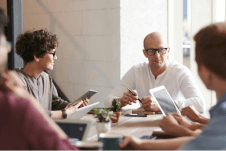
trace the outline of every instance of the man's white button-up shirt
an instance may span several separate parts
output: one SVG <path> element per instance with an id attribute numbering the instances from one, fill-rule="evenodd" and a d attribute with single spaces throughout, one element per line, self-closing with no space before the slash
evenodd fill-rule
<path id="1" fill-rule="evenodd" d="M 146 96 L 151 96 L 149 90 L 156 87 L 163 85 L 165 86 L 172 98 L 178 106 L 180 110 L 187 106 L 193 105 L 199 112 L 203 112 L 205 108 L 205 105 L 202 94 L 195 82 L 195 81 L 189 69 L 185 66 L 175 61 L 168 61 L 167 68 L 162 74 L 158 75 L 156 79 L 155 78 L 151 71 L 148 63 L 146 62 L 135 65 L 125 74 L 119 83 L 107 97 L 105 101 L 105 106 L 110 107 L 114 98 L 121 98 L 124 92 L 129 88 L 133 90 L 136 90 L 140 99 Z"/>

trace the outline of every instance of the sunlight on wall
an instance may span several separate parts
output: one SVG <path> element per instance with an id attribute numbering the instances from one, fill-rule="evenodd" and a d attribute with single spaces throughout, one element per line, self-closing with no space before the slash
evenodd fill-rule
<path id="1" fill-rule="evenodd" d="M 159 1 L 153 0 L 121 0 L 120 3 L 121 10 L 120 11 L 120 59 L 121 57 L 120 64 L 121 62 L 120 77 L 121 77 L 134 65 L 148 60 L 143 56 L 143 41 L 146 35 L 152 32 L 156 31 L 161 33 L 167 37 L 167 2 L 164 0 L 157 0 Z"/>

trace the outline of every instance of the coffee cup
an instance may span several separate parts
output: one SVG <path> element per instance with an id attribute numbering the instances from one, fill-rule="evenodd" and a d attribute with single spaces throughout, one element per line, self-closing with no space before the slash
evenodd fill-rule
<path id="1" fill-rule="evenodd" d="M 123 139 L 123 135 L 110 133 L 100 133 L 99 136 L 100 140 L 103 144 L 103 150 L 120 150 L 120 147 L 119 149 L 118 145 Z"/>
<path id="2" fill-rule="evenodd" d="M 92 141 L 77 141 L 75 144 L 75 146 L 79 148 L 81 150 L 102 150 L 103 143 L 102 142 Z"/>

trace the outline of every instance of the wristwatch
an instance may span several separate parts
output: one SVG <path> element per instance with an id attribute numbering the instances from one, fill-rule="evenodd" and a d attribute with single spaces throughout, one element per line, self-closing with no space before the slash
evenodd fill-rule
<path id="1" fill-rule="evenodd" d="M 65 109 L 60 110 L 62 111 L 63 117 L 64 119 L 67 118 L 67 113 Z"/>

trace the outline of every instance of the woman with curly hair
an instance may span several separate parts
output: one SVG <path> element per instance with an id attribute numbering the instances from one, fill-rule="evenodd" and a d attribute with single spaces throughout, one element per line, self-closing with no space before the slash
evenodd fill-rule
<path id="1" fill-rule="evenodd" d="M 25 86 L 26 90 L 36 98 L 44 109 L 46 111 L 50 114 L 51 118 L 66 118 L 72 114 L 78 107 L 78 105 L 72 107 L 68 107 L 70 103 L 61 99 L 58 95 L 57 91 L 52 81 L 52 77 L 43 70 L 53 70 L 54 62 L 57 58 L 56 53 L 56 48 L 58 47 L 59 43 L 56 35 L 51 33 L 46 30 L 41 29 L 33 32 L 28 31 L 22 34 L 17 37 L 16 48 L 16 52 L 24 61 L 26 65 L 24 69 L 22 70 L 17 69 L 15 70 L 21 79 Z M 88 106 L 89 100 L 85 98 L 79 107 Z"/>

